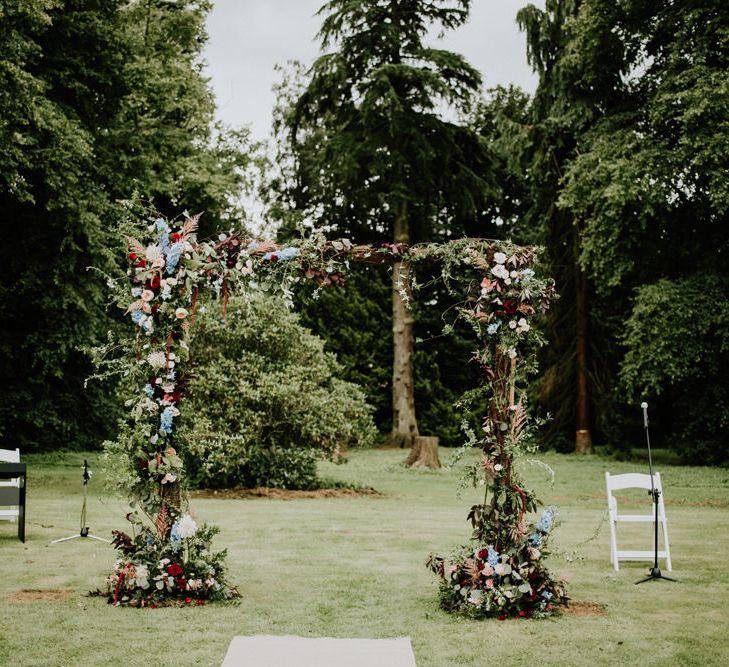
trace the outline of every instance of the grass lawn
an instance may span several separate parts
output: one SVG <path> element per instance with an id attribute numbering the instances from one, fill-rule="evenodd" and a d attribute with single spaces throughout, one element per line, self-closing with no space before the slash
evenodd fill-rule
<path id="1" fill-rule="evenodd" d="M 232 636 L 259 634 L 380 638 L 410 635 L 419 666 L 480 665 L 578 666 L 585 665 L 729 666 L 729 470 L 661 465 L 675 576 L 681 583 L 652 581 L 637 587 L 633 583 L 647 572 L 648 563 L 626 563 L 617 574 L 611 569 L 603 473 L 644 472 L 643 464 L 548 454 L 541 458 L 557 473 L 553 485 L 540 467 L 528 466 L 525 474 L 547 504 L 559 505 L 562 521 L 556 532 L 551 568 L 569 579 L 570 596 L 576 602 L 605 606 L 602 614 L 568 615 L 541 621 L 468 621 L 441 612 L 437 605 L 437 581 L 422 565 L 429 550 L 446 554 L 470 535 L 465 513 L 478 495 L 470 488 L 457 498 L 457 471 L 411 471 L 400 467 L 403 451 L 369 450 L 351 453 L 347 465 L 322 464 L 322 475 L 377 488 L 383 496 L 286 500 L 260 499 L 200 499 L 193 502 L 199 517 L 222 527 L 216 545 L 228 549 L 231 574 L 244 596 L 240 606 L 213 606 L 179 609 L 112 609 L 103 599 L 86 597 L 85 592 L 101 586 L 115 559 L 114 550 L 100 542 L 79 539 L 49 547 L 50 540 L 79 532 L 82 454 L 27 456 L 29 472 L 27 543 L 17 542 L 14 523 L 0 522 L 0 604 L 3 620 L 0 632 L 0 665 L 220 665 Z M 125 502 L 105 492 L 97 455 L 88 455 L 94 474 L 89 489 L 88 521 L 94 534 L 109 537 L 109 530 L 124 527 Z M 65 598 L 35 600 L 21 591 L 71 591 Z M 650 547 L 650 529 L 647 533 L 635 548 Z M 650 497 L 635 499 L 650 510 Z"/>

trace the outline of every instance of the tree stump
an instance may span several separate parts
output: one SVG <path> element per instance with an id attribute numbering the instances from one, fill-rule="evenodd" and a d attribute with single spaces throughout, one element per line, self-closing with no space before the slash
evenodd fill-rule
<path id="1" fill-rule="evenodd" d="M 432 436 L 416 436 L 411 450 L 404 464 L 413 468 L 425 468 L 438 469 L 442 467 L 438 456 L 438 450 L 439 438 Z"/>

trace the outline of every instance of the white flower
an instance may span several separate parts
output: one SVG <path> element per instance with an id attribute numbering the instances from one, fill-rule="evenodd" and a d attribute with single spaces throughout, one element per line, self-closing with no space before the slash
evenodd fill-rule
<path id="1" fill-rule="evenodd" d="M 514 320 L 510 320 L 508 324 L 509 328 L 512 329 L 516 329 L 517 327 L 517 322 Z"/>
<path id="2" fill-rule="evenodd" d="M 152 268 L 155 269 L 159 269 L 165 266 L 165 262 L 164 258 L 160 255 L 152 262 Z"/>
<path id="3" fill-rule="evenodd" d="M 494 261 L 498 264 L 503 264 L 506 262 L 507 258 L 506 254 L 502 252 L 496 252 L 494 255 Z"/>
<path id="4" fill-rule="evenodd" d="M 515 349 L 512 347 L 513 348 L 509 348 L 507 352 L 510 359 L 512 359 L 516 358 L 517 354 Z"/>
<path id="5" fill-rule="evenodd" d="M 468 602 L 475 605 L 479 605 L 481 603 L 483 594 L 481 590 L 475 589 L 477 590 L 472 590 L 468 599 Z"/>
<path id="6" fill-rule="evenodd" d="M 252 262 L 249 258 L 245 263 L 245 264 L 241 269 L 241 274 L 245 276 L 246 275 L 252 275 L 253 273 L 253 266 Z"/>
<path id="7" fill-rule="evenodd" d="M 184 319 L 187 317 L 188 313 L 187 309 L 183 308 L 184 307 L 180 307 L 175 310 L 175 315 L 177 319 Z"/>
<path id="8" fill-rule="evenodd" d="M 525 318 L 520 318 L 518 322 L 517 329 L 517 331 L 522 332 L 526 332 L 530 330 L 530 326 Z"/>
<path id="9" fill-rule="evenodd" d="M 134 581 L 136 585 L 140 588 L 144 589 L 148 588 L 150 584 L 148 580 L 149 574 L 148 568 L 143 565 L 135 566 L 135 572 Z"/>
<path id="10" fill-rule="evenodd" d="M 158 259 L 162 257 L 162 250 L 161 246 L 157 245 L 151 245 L 146 248 L 145 253 L 147 260 L 153 263 Z"/>
<path id="11" fill-rule="evenodd" d="M 176 286 L 178 281 L 175 277 L 168 277 L 164 282 L 169 286 Z"/>
<path id="12" fill-rule="evenodd" d="M 182 539 L 191 538 L 196 534 L 198 527 L 194 519 L 188 514 L 177 520 L 177 532 Z"/>
<path id="13" fill-rule="evenodd" d="M 504 279 L 504 280 L 509 278 L 509 273 L 507 269 L 501 264 L 497 264 L 491 268 L 491 273 L 498 278 Z"/>
<path id="14" fill-rule="evenodd" d="M 187 585 L 188 589 L 193 590 L 197 590 L 201 588 L 203 584 L 202 580 L 200 579 L 193 579 L 187 581 Z"/>
<path id="15" fill-rule="evenodd" d="M 518 276 L 518 275 L 517 271 L 513 270 L 509 274 L 511 278 L 517 278 Z"/>
<path id="16" fill-rule="evenodd" d="M 175 474 L 167 473 L 164 477 L 161 482 L 161 484 L 171 483 L 175 482 L 177 478 Z"/>
<path id="17" fill-rule="evenodd" d="M 138 288 L 132 288 L 131 290 L 131 294 L 132 296 L 137 298 L 141 297 L 142 293 L 142 289 L 137 287 Z"/>
<path id="18" fill-rule="evenodd" d="M 152 368 L 163 368 L 167 365 L 167 360 L 164 352 L 159 351 L 148 354 L 147 361 Z"/>
<path id="19" fill-rule="evenodd" d="M 498 463 L 494 465 L 494 470 L 497 471 L 497 472 L 502 470 L 503 469 L 503 465 Z"/>

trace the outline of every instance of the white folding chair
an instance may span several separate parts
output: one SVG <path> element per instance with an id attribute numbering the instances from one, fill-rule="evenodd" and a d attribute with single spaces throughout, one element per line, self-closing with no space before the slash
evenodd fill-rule
<path id="1" fill-rule="evenodd" d="M 615 570 L 619 571 L 619 560 L 654 560 L 654 549 L 646 550 L 619 550 L 617 546 L 617 524 L 624 522 L 653 522 L 655 509 L 651 498 L 650 513 L 646 514 L 618 514 L 618 502 L 613 492 L 617 490 L 637 488 L 651 490 L 651 478 L 650 474 L 634 473 L 611 475 L 606 471 L 605 476 L 607 490 L 611 536 L 611 562 Z M 663 549 L 658 549 L 658 557 L 666 560 L 667 571 L 671 571 L 672 567 L 663 495 L 660 473 L 655 472 L 653 476 L 653 486 L 659 492 L 658 503 L 658 523 L 662 526 L 663 542 Z"/>
<path id="2" fill-rule="evenodd" d="M 7 520 L 15 522 L 19 516 L 19 506 L 2 506 L 0 503 L 0 520 Z M 16 463 L 20 463 L 20 454 L 19 449 L 12 450 L 0 449 L 0 462 Z M 13 478 L 9 480 L 0 480 L 0 497 L 2 494 L 2 489 L 10 487 L 20 488 L 20 478 Z"/>

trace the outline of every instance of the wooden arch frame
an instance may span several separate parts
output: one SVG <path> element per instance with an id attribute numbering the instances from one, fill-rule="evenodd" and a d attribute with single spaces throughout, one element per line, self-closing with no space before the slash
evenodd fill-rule
<path id="1" fill-rule="evenodd" d="M 522 398 L 517 399 L 518 385 L 526 375 L 518 370 L 542 341 L 533 321 L 538 312 L 546 310 L 554 295 L 553 281 L 540 277 L 534 267 L 538 249 L 500 241 L 466 238 L 443 244 L 427 244 L 408 247 L 402 244 L 356 245 L 346 240 L 328 240 L 316 233 L 294 245 L 281 246 L 274 242 L 245 239 L 237 234 L 223 235 L 215 242 L 197 242 L 196 235 L 199 216 L 187 217 L 175 231 L 162 217 L 144 226 L 130 223 L 124 228 L 129 244 L 127 279 L 112 282 L 116 302 L 133 321 L 136 331 L 129 347 L 134 350 L 132 369 L 144 384 L 130 401 L 131 415 L 118 440 L 108 448 L 126 462 L 125 488 L 137 513 L 128 518 L 146 537 L 146 547 L 125 533 L 115 532 L 115 545 L 123 555 L 109 580 L 110 599 L 117 604 L 155 604 L 163 599 L 179 600 L 187 589 L 169 585 L 167 574 L 148 594 L 126 595 L 139 580 L 139 550 L 181 539 L 188 548 L 195 532 L 186 513 L 188 504 L 180 448 L 184 445 L 175 428 L 186 383 L 185 368 L 189 355 L 187 333 L 194 323 L 199 301 L 208 290 L 222 297 L 225 313 L 229 293 L 257 289 L 264 281 L 290 300 L 292 283 L 310 279 L 321 288 L 343 284 L 351 264 L 440 265 L 440 278 L 451 292 L 462 294 L 458 312 L 475 330 L 481 346 L 473 354 L 483 368 L 490 389 L 481 433 L 471 435 L 469 444 L 482 450 L 479 463 L 470 471 L 473 483 L 484 487 L 484 501 L 471 507 L 472 540 L 484 550 L 514 559 L 533 559 L 534 527 L 527 527 L 527 515 L 538 503 L 520 480 L 512 463 L 522 452 L 528 418 Z M 470 590 L 479 591 L 477 550 L 460 564 L 456 588 L 462 592 L 471 576 Z M 564 598 L 563 589 L 540 568 L 542 586 L 556 602 Z M 430 557 L 430 567 L 443 578 L 442 587 L 453 589 L 453 571 L 446 577 L 443 558 Z M 543 612 L 550 602 L 540 598 L 532 607 Z M 228 597 L 235 596 L 234 588 L 222 586 Z M 147 516 L 148 524 L 144 529 L 138 511 Z"/>

